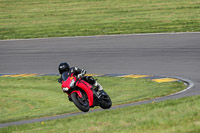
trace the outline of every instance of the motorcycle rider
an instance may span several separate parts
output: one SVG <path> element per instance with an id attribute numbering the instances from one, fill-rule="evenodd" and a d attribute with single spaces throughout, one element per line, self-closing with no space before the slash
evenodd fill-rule
<path id="1" fill-rule="evenodd" d="M 63 79 L 62 78 L 62 74 L 66 72 L 67 72 L 67 75 L 71 75 L 71 73 L 75 73 L 73 74 L 79 78 L 81 75 L 82 77 L 82 79 L 87 82 L 93 86 L 93 89 L 97 90 L 99 93 L 102 89 L 103 91 L 103 87 L 98 83 L 97 82 L 92 76 L 84 76 L 86 73 L 87 72 L 83 69 L 82 69 L 75 67 L 71 67 L 70 69 L 70 65 L 68 63 L 64 62 L 62 63 L 60 63 L 58 67 L 59 72 L 61 76 L 58 80 L 58 82 L 62 84 Z M 66 90 L 62 89 L 64 90 L 62 91 L 68 91 Z"/>

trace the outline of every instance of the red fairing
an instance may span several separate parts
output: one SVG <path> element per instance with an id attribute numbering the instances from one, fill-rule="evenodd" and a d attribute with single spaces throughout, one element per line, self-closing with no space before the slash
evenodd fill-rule
<path id="1" fill-rule="evenodd" d="M 70 84 L 73 79 L 76 81 L 76 77 L 72 77 L 74 76 L 72 74 L 70 78 L 70 75 L 69 78 L 67 80 L 62 82 L 62 88 L 65 88 L 66 87 L 70 89 Z"/>
<path id="2" fill-rule="evenodd" d="M 65 87 L 69 88 L 69 83 L 66 81 L 62 81 L 62 88 L 66 88 Z"/>
<path id="3" fill-rule="evenodd" d="M 85 91 L 88 97 L 89 102 L 89 106 L 93 106 L 93 93 L 91 89 L 93 87 L 91 85 L 83 80 L 79 80 L 76 85 L 77 86 Z"/>

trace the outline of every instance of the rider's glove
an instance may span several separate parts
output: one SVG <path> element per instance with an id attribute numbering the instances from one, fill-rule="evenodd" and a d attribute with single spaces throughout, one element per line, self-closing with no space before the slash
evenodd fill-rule
<path id="1" fill-rule="evenodd" d="M 62 83 L 62 79 L 60 78 L 58 78 L 58 82 L 61 83 Z"/>
<path id="2" fill-rule="evenodd" d="M 87 72 L 83 69 L 82 68 L 80 74 L 78 74 L 78 78 L 80 78 L 80 77 L 85 75 L 86 73 Z"/>

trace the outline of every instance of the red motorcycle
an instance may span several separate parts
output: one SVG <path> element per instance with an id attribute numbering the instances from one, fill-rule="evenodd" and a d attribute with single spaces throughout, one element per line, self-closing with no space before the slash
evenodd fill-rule
<path id="1" fill-rule="evenodd" d="M 68 94 L 69 100 L 73 102 L 77 108 L 84 112 L 88 112 L 90 108 L 95 106 L 99 106 L 104 109 L 108 109 L 112 106 L 112 102 L 110 98 L 107 93 L 103 90 L 99 91 L 94 88 L 93 87 L 93 86 L 84 80 L 83 81 L 83 77 L 75 76 L 74 73 L 70 74 L 70 75 L 66 72 L 62 74 L 62 80 L 63 78 L 62 85 L 62 89 L 66 91 L 63 91 Z"/>

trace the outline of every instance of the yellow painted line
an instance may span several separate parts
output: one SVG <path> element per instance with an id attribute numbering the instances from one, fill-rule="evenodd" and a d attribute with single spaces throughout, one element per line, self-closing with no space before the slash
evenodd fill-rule
<path id="1" fill-rule="evenodd" d="M 163 82 L 167 82 L 178 81 L 178 79 L 170 78 L 164 78 L 160 79 L 153 79 L 151 80 L 159 83 Z"/>
<path id="2" fill-rule="evenodd" d="M 0 77 L 9 77 L 11 75 L 3 75 Z"/>
<path id="3" fill-rule="evenodd" d="M 104 74 L 92 74 L 88 73 L 90 74 L 86 74 L 86 76 L 99 76 Z"/>
<path id="4" fill-rule="evenodd" d="M 133 78 L 138 78 L 151 77 L 151 75 L 135 75 L 134 74 L 130 75 L 120 76 L 120 77 Z"/>
<path id="5" fill-rule="evenodd" d="M 13 75 L 4 75 L 1 77 L 32 77 L 37 75 L 39 74 L 17 74 Z"/>
<path id="6" fill-rule="evenodd" d="M 39 74 L 23 74 L 22 77 L 30 77 L 37 76 Z"/>
<path id="7" fill-rule="evenodd" d="M 22 74 L 18 74 L 14 75 L 4 75 L 1 77 L 17 77 L 21 75 Z"/>

